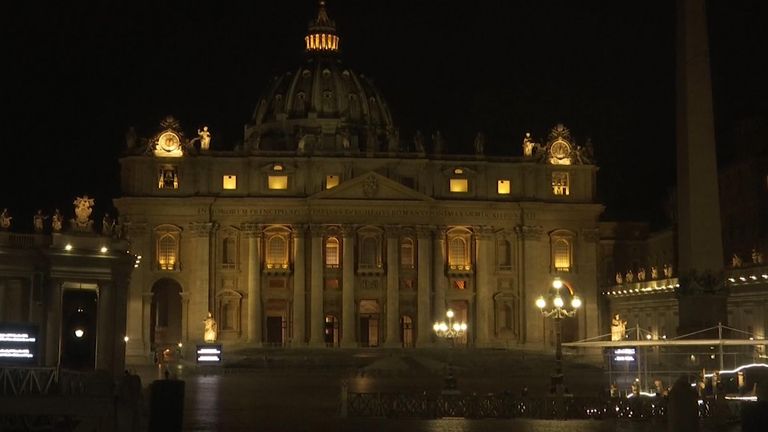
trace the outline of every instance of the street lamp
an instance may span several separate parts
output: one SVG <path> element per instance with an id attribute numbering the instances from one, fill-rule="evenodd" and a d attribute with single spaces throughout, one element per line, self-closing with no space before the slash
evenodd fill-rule
<path id="1" fill-rule="evenodd" d="M 466 333 L 467 325 L 465 322 L 457 322 L 453 321 L 455 314 L 452 309 L 448 309 L 446 312 L 447 321 L 436 321 L 433 326 L 433 330 L 438 337 L 449 339 L 453 342 L 457 338 L 461 337 Z"/>
<path id="2" fill-rule="evenodd" d="M 562 319 L 568 317 L 574 317 L 578 308 L 580 307 L 582 303 L 579 297 L 574 295 L 571 299 L 570 304 L 570 308 L 565 308 L 565 301 L 562 296 L 560 291 L 563 286 L 563 282 L 559 278 L 555 278 L 552 283 L 553 292 L 548 293 L 548 297 L 551 297 L 551 305 L 550 307 L 546 298 L 542 295 L 537 298 L 535 303 L 544 317 L 553 318 L 555 322 L 556 342 L 556 368 L 551 383 L 554 388 L 559 392 L 563 383 L 562 360 Z"/>
<path id="3" fill-rule="evenodd" d="M 455 339 L 463 336 L 466 332 L 468 327 L 466 322 L 453 321 L 455 314 L 452 309 L 448 309 L 446 312 L 447 321 L 436 321 L 433 326 L 433 330 L 438 337 L 439 337 L 451 340 L 451 346 L 455 346 Z M 449 358 L 447 374 L 445 381 L 445 390 L 450 391 L 456 391 L 457 385 L 456 380 L 453 373 L 452 363 Z"/>

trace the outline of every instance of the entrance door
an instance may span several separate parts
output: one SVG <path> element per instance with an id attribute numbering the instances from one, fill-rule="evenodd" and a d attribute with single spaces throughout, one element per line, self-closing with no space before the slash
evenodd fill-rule
<path id="1" fill-rule="evenodd" d="M 377 300 L 361 300 L 359 306 L 359 317 L 360 330 L 359 335 L 361 347 L 375 347 L 379 346 L 379 334 L 380 312 L 379 305 Z"/>
<path id="2" fill-rule="evenodd" d="M 97 296 L 96 291 L 79 289 L 74 290 L 64 289 L 62 304 L 61 367 L 66 369 L 77 370 L 93 370 L 95 366 L 97 333 Z"/>
<path id="3" fill-rule="evenodd" d="M 170 347 L 170 352 L 174 352 L 177 345 L 181 340 L 181 324 L 182 320 L 181 291 L 181 287 L 176 281 L 169 279 L 161 279 L 155 283 L 151 290 L 153 294 L 151 308 L 150 336 L 152 345 L 155 350 L 163 350 Z"/>
<path id="4" fill-rule="evenodd" d="M 275 346 L 282 346 L 283 342 L 283 318 L 280 316 L 269 316 L 266 318 L 267 338 L 267 344 Z"/>

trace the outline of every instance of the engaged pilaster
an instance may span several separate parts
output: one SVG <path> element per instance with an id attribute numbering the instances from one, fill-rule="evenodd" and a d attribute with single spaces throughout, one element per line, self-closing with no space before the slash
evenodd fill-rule
<path id="1" fill-rule="evenodd" d="M 386 299 L 387 303 L 386 314 L 387 318 L 385 347 L 394 348 L 401 347 L 399 325 L 399 269 L 400 265 L 399 258 L 399 241 L 400 229 L 396 226 L 386 226 L 387 262 L 387 284 Z"/>
<path id="2" fill-rule="evenodd" d="M 248 300 L 247 304 L 248 314 L 247 330 L 248 334 L 248 343 L 257 345 L 261 345 L 263 332 L 262 328 L 263 316 L 262 318 L 261 280 L 262 256 L 261 247 L 263 232 L 262 227 L 257 224 L 243 224 L 242 228 L 247 239 L 248 247 L 248 274 L 247 278 Z"/>
<path id="3" fill-rule="evenodd" d="M 342 273 L 342 332 L 341 347 L 356 347 L 357 343 L 355 337 L 355 309 L 354 286 L 355 282 L 354 269 L 354 249 L 355 227 L 351 225 L 344 225 L 342 228 L 342 244 L 343 250 Z"/>

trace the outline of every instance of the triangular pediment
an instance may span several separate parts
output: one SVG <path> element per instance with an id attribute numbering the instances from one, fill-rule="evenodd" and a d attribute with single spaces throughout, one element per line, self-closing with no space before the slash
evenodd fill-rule
<path id="1" fill-rule="evenodd" d="M 432 198 L 381 175 L 374 172 L 369 172 L 341 183 L 337 187 L 319 192 L 309 197 L 311 199 L 339 199 L 362 200 L 388 200 L 411 201 L 432 201 Z"/>

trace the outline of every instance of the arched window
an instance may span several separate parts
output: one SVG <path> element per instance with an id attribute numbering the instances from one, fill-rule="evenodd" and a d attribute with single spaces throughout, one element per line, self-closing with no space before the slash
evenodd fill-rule
<path id="1" fill-rule="evenodd" d="M 286 240 L 282 235 L 274 235 L 268 239 L 267 246 L 267 268 L 287 268 L 288 262 L 288 258 Z"/>
<path id="2" fill-rule="evenodd" d="M 326 267 L 338 268 L 340 260 L 339 257 L 339 242 L 337 238 L 333 237 L 329 237 L 326 241 L 325 248 L 325 261 Z"/>
<path id="3" fill-rule="evenodd" d="M 401 241 L 400 247 L 401 249 L 400 258 L 402 267 L 410 268 L 414 268 L 414 244 L 413 239 L 405 237 Z"/>
<path id="4" fill-rule="evenodd" d="M 361 267 L 368 268 L 374 268 L 377 266 L 378 256 L 378 243 L 376 238 L 372 237 L 366 237 L 362 239 L 361 246 L 361 252 L 360 261 Z"/>
<path id="5" fill-rule="evenodd" d="M 450 240 L 449 247 L 449 266 L 452 268 L 463 267 L 468 265 L 467 260 L 467 244 L 465 239 L 461 237 L 455 237 Z"/>
<path id="6" fill-rule="evenodd" d="M 178 227 L 171 225 L 162 225 L 155 228 L 155 247 L 156 265 L 159 270 L 171 271 L 178 270 L 179 266 L 179 252 L 180 230 Z"/>
<path id="7" fill-rule="evenodd" d="M 571 270 L 571 245 L 568 239 L 561 238 L 557 238 L 553 240 L 552 246 L 552 250 L 554 265 L 556 271 L 562 271 L 566 272 Z"/>

